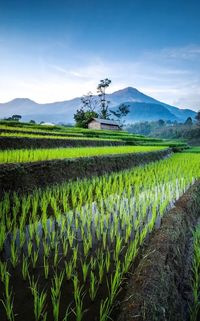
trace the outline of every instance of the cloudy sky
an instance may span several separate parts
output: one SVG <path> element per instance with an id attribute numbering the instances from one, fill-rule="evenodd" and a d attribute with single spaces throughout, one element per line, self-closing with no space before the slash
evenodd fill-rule
<path id="1" fill-rule="evenodd" d="M 188 107 L 197 110 L 200 106 L 200 0 L 100 0 L 0 0 L 0 102 L 5 102 L 17 97 L 26 97 L 39 102 L 50 102 L 68 99 L 82 95 L 90 90 L 95 93 L 96 87 L 100 79 L 108 77 L 113 81 L 108 91 L 112 92 L 127 86 L 131 86 L 157 99 L 184 108 Z"/>

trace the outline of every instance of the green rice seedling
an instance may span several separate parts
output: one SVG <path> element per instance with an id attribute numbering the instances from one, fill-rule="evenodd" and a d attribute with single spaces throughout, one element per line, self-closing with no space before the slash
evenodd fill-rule
<path id="1" fill-rule="evenodd" d="M 127 273 L 128 272 L 129 268 L 135 257 L 135 254 L 133 250 L 132 251 L 133 247 L 130 245 L 127 250 L 126 254 L 125 255 L 122 269 L 123 273 Z"/>
<path id="2" fill-rule="evenodd" d="M 100 310 L 99 321 L 107 321 L 109 319 L 109 315 L 111 310 L 110 305 L 110 303 L 107 297 L 104 301 L 102 299 L 100 306 Z"/>
<path id="3" fill-rule="evenodd" d="M 19 235 L 20 241 L 20 249 L 22 249 L 24 245 L 26 240 L 26 236 L 24 230 L 20 230 L 19 233 L 20 231 Z"/>
<path id="4" fill-rule="evenodd" d="M 27 257 L 23 255 L 22 264 L 22 274 L 23 280 L 26 280 L 29 274 L 29 269 L 28 271 L 29 267 L 28 259 Z"/>
<path id="5" fill-rule="evenodd" d="M 115 237 L 114 233 L 114 229 L 115 228 L 111 227 L 110 232 L 110 240 L 112 244 L 114 241 L 114 237 Z"/>
<path id="6" fill-rule="evenodd" d="M 50 244 L 52 250 L 56 248 L 56 243 L 57 245 L 56 238 L 56 232 L 54 229 L 52 232 L 51 230 L 50 239 L 51 237 Z"/>
<path id="7" fill-rule="evenodd" d="M 94 302 L 99 286 L 99 284 L 96 278 L 94 273 L 92 272 L 94 271 L 91 271 L 90 276 L 90 281 L 89 294 L 92 302 Z"/>
<path id="8" fill-rule="evenodd" d="M 78 275 L 74 275 L 73 281 L 74 289 L 74 293 L 75 309 L 72 309 L 72 310 L 76 317 L 76 321 L 82 321 L 83 317 L 83 316 L 85 312 L 83 308 L 83 299 L 85 294 L 84 294 L 82 290 L 84 288 L 79 286 L 79 282 L 77 276 Z"/>
<path id="9" fill-rule="evenodd" d="M 105 250 L 106 249 L 107 241 L 107 233 L 105 232 L 103 232 L 103 239 L 102 237 L 103 243 L 103 249 Z"/>
<path id="10" fill-rule="evenodd" d="M 45 195 L 43 195 L 40 201 L 40 207 L 42 212 L 41 223 L 42 221 L 42 226 L 44 227 L 46 226 L 47 216 L 47 211 L 48 203 L 46 198 Z"/>
<path id="11" fill-rule="evenodd" d="M 30 258 L 32 253 L 33 245 L 31 240 L 28 240 L 27 249 L 28 257 Z"/>
<path id="12" fill-rule="evenodd" d="M 64 237 L 62 241 L 63 253 L 64 257 L 66 257 L 68 252 L 68 242 L 66 238 Z"/>
<path id="13" fill-rule="evenodd" d="M 120 266 L 120 262 L 118 262 L 116 266 L 116 270 L 113 277 L 111 274 L 110 286 L 110 288 L 107 282 L 109 293 L 109 297 L 110 305 L 112 305 L 114 301 L 114 300 L 118 294 L 120 290 L 119 288 L 122 281 L 122 276 Z"/>
<path id="14" fill-rule="evenodd" d="M 91 255 L 90 262 L 90 266 L 92 271 L 94 271 L 96 267 L 97 262 L 96 258 L 95 258 L 92 256 Z"/>
<path id="15" fill-rule="evenodd" d="M 33 221 L 35 217 L 35 220 L 38 212 L 39 203 L 38 205 L 39 201 L 39 197 L 37 193 L 36 193 L 34 198 L 32 200 L 32 217 Z"/>
<path id="16" fill-rule="evenodd" d="M 5 240 L 6 240 L 6 226 L 4 224 L 0 224 L 0 253 L 3 249 Z"/>
<path id="17" fill-rule="evenodd" d="M 65 262 L 65 269 L 66 275 L 68 282 L 72 277 L 74 268 L 73 261 L 73 260 L 68 261 L 70 262 Z"/>
<path id="18" fill-rule="evenodd" d="M 58 263 L 58 259 L 59 255 L 58 250 L 58 243 L 57 241 L 55 245 L 54 258 L 54 267 L 56 267 Z"/>
<path id="19" fill-rule="evenodd" d="M 32 264 L 34 269 L 36 268 L 36 266 L 38 259 L 39 254 L 39 250 L 35 251 L 34 249 L 32 256 L 31 257 Z"/>
<path id="20" fill-rule="evenodd" d="M 58 321 L 59 319 L 60 300 L 61 292 L 61 288 L 64 277 L 64 272 L 61 272 L 60 275 L 55 274 L 55 275 L 52 281 L 51 292 L 51 298 L 53 307 L 53 311 L 54 321 Z"/>
<path id="21" fill-rule="evenodd" d="M 44 213 L 42 216 L 42 223 L 41 221 L 42 225 L 42 228 L 45 241 L 46 240 L 49 238 L 49 234 L 47 226 L 47 218 L 48 217 L 44 218 Z M 50 230 L 52 231 L 51 227 Z M 51 223 L 51 220 L 50 221 Z"/>
<path id="22" fill-rule="evenodd" d="M 45 241 L 43 239 L 43 247 L 44 255 L 47 259 L 49 256 L 50 252 L 50 248 L 49 244 Z"/>
<path id="23" fill-rule="evenodd" d="M 74 239 L 75 238 L 74 231 L 71 231 L 69 226 L 69 229 L 67 231 L 68 239 L 70 247 L 71 249 L 73 247 Z"/>
<path id="24" fill-rule="evenodd" d="M 76 268 L 78 255 L 78 243 L 76 247 L 74 247 L 73 252 L 73 264 L 74 268 Z"/>
<path id="25" fill-rule="evenodd" d="M 46 307 L 46 302 L 47 294 L 43 289 L 40 293 L 38 286 L 38 281 L 34 281 L 34 278 L 33 278 L 29 280 L 30 284 L 30 288 L 33 296 L 34 298 L 34 311 L 35 321 L 46 320 L 47 316 Z"/>
<path id="26" fill-rule="evenodd" d="M 41 247 L 40 246 L 41 237 L 40 236 L 38 232 L 36 232 L 35 235 L 35 240 L 37 248 Z"/>
<path id="27" fill-rule="evenodd" d="M 90 242 L 86 239 L 84 239 L 83 244 L 83 246 L 84 256 L 87 257 L 89 253 L 90 247 Z"/>
<path id="28" fill-rule="evenodd" d="M 119 235 L 116 240 L 115 249 L 113 256 L 115 261 L 117 262 L 119 257 L 119 255 L 122 249 L 122 239 Z"/>
<path id="29" fill-rule="evenodd" d="M 47 258 L 46 257 L 45 255 L 43 258 L 44 273 L 46 281 L 48 279 L 49 271 L 49 263 Z"/>
<path id="30" fill-rule="evenodd" d="M 8 273 L 7 270 L 7 262 L 4 262 L 0 261 L 0 278 L 2 283 L 6 282 L 5 281 L 6 273 Z"/>
<path id="31" fill-rule="evenodd" d="M 148 231 L 148 226 L 146 225 L 142 230 L 140 234 L 140 246 L 142 244 L 147 235 Z"/>
<path id="32" fill-rule="evenodd" d="M 87 277 L 89 267 L 89 263 L 88 265 L 85 260 L 84 262 L 81 261 L 82 272 L 83 276 L 83 281 L 85 284 Z"/>
<path id="33" fill-rule="evenodd" d="M 106 273 L 109 273 L 111 261 L 111 258 L 109 249 L 108 248 L 106 252 L 105 261 Z"/>
<path id="34" fill-rule="evenodd" d="M 10 258 L 12 266 L 14 267 L 12 268 L 16 268 L 16 267 L 18 263 L 18 252 L 16 244 L 15 239 L 12 239 L 10 248 L 11 254 Z"/>
<path id="35" fill-rule="evenodd" d="M 127 245 L 131 235 L 132 229 L 131 224 L 129 223 L 126 229 L 125 240 L 125 244 Z"/>
<path id="36" fill-rule="evenodd" d="M 64 277 L 64 271 L 63 271 L 61 272 L 60 273 L 60 274 L 55 273 L 52 284 L 54 284 L 54 287 L 57 294 L 60 292 Z"/>
<path id="37" fill-rule="evenodd" d="M 5 290 L 4 299 L 2 300 L 1 301 L 5 310 L 7 319 L 9 321 L 14 321 L 15 317 L 14 318 L 13 303 L 13 294 L 9 284 L 10 282 L 10 274 L 7 272 L 6 271 L 4 280 Z"/>

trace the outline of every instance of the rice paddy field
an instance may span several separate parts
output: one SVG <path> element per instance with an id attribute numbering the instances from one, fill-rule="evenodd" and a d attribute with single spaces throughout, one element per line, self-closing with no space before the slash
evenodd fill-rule
<path id="1" fill-rule="evenodd" d="M 117 308 L 122 296 L 123 283 L 130 277 L 136 263 L 140 258 L 141 247 L 148 243 L 149 238 L 162 226 L 162 222 L 168 211 L 175 206 L 175 202 L 196 182 L 200 179 L 200 147 L 194 147 L 180 153 L 171 154 L 161 160 L 126 170 L 95 177 L 73 181 L 69 181 L 41 188 L 36 188 L 29 192 L 5 192 L 0 201 L 0 321 L 98 321 L 117 320 Z M 100 157 L 106 155 L 118 155 L 157 152 L 165 150 L 170 146 L 186 147 L 184 142 L 157 140 L 121 131 L 99 131 L 59 126 L 46 126 L 16 123 L 0 122 L 0 138 L 39 138 L 52 139 L 123 141 L 125 146 L 82 147 L 38 149 L 9 149 L 0 151 L 0 167 L 13 167 L 23 163 L 41 162 L 48 160 L 90 157 Z M 190 321 L 198 321 L 200 305 L 200 229 L 198 224 L 193 233 L 191 271 L 192 271 L 191 286 L 193 299 L 189 309 Z"/>
<path id="2" fill-rule="evenodd" d="M 108 155 L 140 153 L 144 153 L 148 152 L 164 150 L 167 147 L 159 146 L 116 146 L 112 147 L 95 147 L 67 148 L 43 149 L 34 149 L 36 150 L 30 149 L 10 150 L 0 151 L 0 163 L 6 163 L 27 162 L 31 162 L 51 160 L 58 159 L 73 158 L 88 157 Z"/>
<path id="3" fill-rule="evenodd" d="M 146 137 L 142 135 L 130 134 L 125 131 L 99 130 L 92 130 L 72 127 L 58 126 L 45 126 L 33 124 L 22 123 L 16 122 L 0 121 L 0 139 L 8 137 L 11 138 L 27 138 L 34 139 L 41 138 L 46 139 L 75 140 L 80 142 L 84 140 L 93 141 L 99 140 L 100 141 L 115 141 L 124 143 L 128 145 L 158 145 L 174 147 L 185 147 L 188 145 L 183 141 L 169 140 L 165 140 L 154 138 Z"/>
<path id="4" fill-rule="evenodd" d="M 196 146 L 196 147 L 189 148 L 187 151 L 187 152 L 192 153 L 200 153 L 200 146 Z"/>
<path id="5" fill-rule="evenodd" d="M 1 301 L 0 310 L 1 320 L 17 320 L 82 321 L 109 320 L 110 316 L 114 316 L 116 299 L 119 295 L 121 285 L 144 242 L 155 228 L 159 228 L 163 217 L 169 208 L 173 207 L 174 203 L 200 176 L 200 154 L 179 153 L 164 160 L 129 170 L 117 173 L 75 182 L 69 182 L 49 188 L 36 190 L 23 196 L 16 193 L 6 193 L 0 204 L 0 297 Z"/>

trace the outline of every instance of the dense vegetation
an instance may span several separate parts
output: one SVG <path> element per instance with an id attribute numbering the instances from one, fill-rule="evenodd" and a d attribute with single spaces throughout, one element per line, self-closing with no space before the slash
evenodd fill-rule
<path id="1" fill-rule="evenodd" d="M 196 144 L 199 145 L 200 143 L 200 124 L 198 123 L 193 123 L 191 119 L 191 121 L 187 121 L 184 123 L 171 122 L 171 121 L 166 122 L 162 120 L 158 121 L 150 122 L 139 122 L 134 124 L 128 125 L 126 127 L 129 132 L 139 134 L 146 135 L 157 138 L 166 139 L 183 139 L 187 141 L 192 144 Z"/>

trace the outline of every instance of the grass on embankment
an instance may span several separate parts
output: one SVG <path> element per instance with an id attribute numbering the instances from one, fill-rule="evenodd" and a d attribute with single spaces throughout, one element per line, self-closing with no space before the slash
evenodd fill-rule
<path id="1" fill-rule="evenodd" d="M 192 272 L 192 286 L 193 302 L 192 306 L 190 308 L 190 321 L 198 321 L 200 316 L 200 272 L 199 274 L 200 268 L 200 225 L 198 224 L 195 229 L 193 233 L 193 251 Z"/>
<path id="2" fill-rule="evenodd" d="M 136 153 L 142 153 L 147 152 L 158 151 L 166 149 L 166 147 L 160 146 L 113 146 L 111 147 L 95 147 L 83 148 L 85 147 L 77 148 L 69 148 L 47 149 L 41 149 L 31 150 L 33 149 L 10 150 L 0 151 L 0 163 L 7 163 L 26 162 L 30 162 L 43 161 L 57 159 L 88 157 L 108 155 Z"/>

